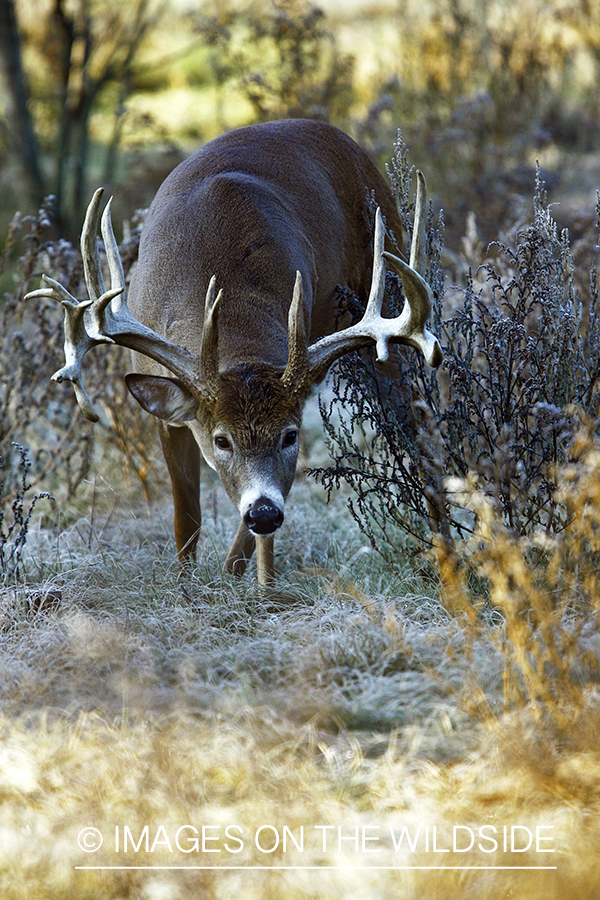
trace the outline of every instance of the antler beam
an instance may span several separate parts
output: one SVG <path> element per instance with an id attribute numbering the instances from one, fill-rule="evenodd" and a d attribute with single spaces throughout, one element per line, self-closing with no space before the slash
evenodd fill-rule
<path id="1" fill-rule="evenodd" d="M 101 229 L 107 255 L 111 280 L 111 289 L 105 290 L 97 244 L 97 233 L 101 199 L 104 191 L 100 187 L 95 193 L 88 207 L 82 232 L 81 245 L 85 280 L 90 299 L 79 301 L 60 284 L 47 276 L 41 276 L 48 287 L 28 293 L 26 299 L 44 297 L 62 302 L 65 311 L 64 330 L 65 365 L 51 377 L 56 381 L 70 380 L 73 384 L 77 400 L 84 415 L 91 421 L 97 421 L 99 417 L 83 384 L 81 366 L 83 358 L 90 348 L 102 343 L 116 343 L 143 354 L 169 369 L 196 396 L 212 400 L 216 370 L 216 329 L 211 326 L 216 320 L 221 294 L 216 297 L 215 280 L 211 279 L 206 298 L 207 317 L 210 323 L 209 334 L 203 341 L 204 352 L 199 360 L 184 348 L 171 342 L 138 321 L 129 311 L 125 296 L 125 278 L 111 219 L 111 201 L 107 204 L 102 220 Z M 211 376 L 210 382 L 205 379 L 206 368 Z"/>
<path id="2" fill-rule="evenodd" d="M 434 335 L 424 327 L 431 311 L 432 291 L 423 276 L 425 272 L 426 182 L 422 172 L 418 171 L 415 219 L 409 264 L 400 258 L 384 250 L 385 232 L 381 211 L 377 209 L 375 223 L 373 271 L 371 288 L 365 312 L 361 321 L 350 327 L 322 338 L 303 352 L 304 330 L 302 319 L 303 308 L 299 300 L 302 294 L 302 279 L 298 272 L 290 314 L 290 361 L 283 377 L 292 380 L 289 370 L 293 359 L 296 373 L 303 370 L 305 381 L 312 383 L 321 379 L 335 360 L 347 353 L 375 343 L 378 360 L 382 362 L 388 359 L 390 341 L 411 345 L 421 350 L 428 364 L 434 367 L 440 366 L 443 356 L 440 346 Z M 385 259 L 402 275 L 406 297 L 404 308 L 399 316 L 388 319 L 382 317 L 382 306 L 385 288 Z"/>

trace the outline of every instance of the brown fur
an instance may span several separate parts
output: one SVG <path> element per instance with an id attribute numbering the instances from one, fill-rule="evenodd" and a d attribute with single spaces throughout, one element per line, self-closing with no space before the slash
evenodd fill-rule
<path id="1" fill-rule="evenodd" d="M 271 452 L 279 438 L 281 430 L 290 417 L 300 423 L 304 397 L 290 394 L 281 383 L 281 371 L 259 364 L 250 365 L 246 364 L 221 374 L 219 378 L 218 400 L 213 412 L 213 417 L 235 433 L 240 449 L 247 452 L 255 452 L 259 447 L 262 452 Z"/>
<path id="2" fill-rule="evenodd" d="M 302 408 L 310 387 L 279 379 L 288 362 L 288 318 L 297 272 L 302 275 L 305 331 L 309 345 L 343 327 L 338 314 L 339 285 L 367 300 L 373 263 L 371 194 L 375 199 L 402 250 L 401 226 L 391 190 L 366 154 L 346 134 L 324 123 L 307 120 L 286 120 L 241 128 L 215 139 L 177 167 L 159 189 L 145 222 L 138 263 L 128 294 L 129 307 L 138 320 L 198 357 L 202 346 L 205 295 L 212 275 L 223 294 L 218 319 L 218 398 L 212 410 L 202 401 L 197 416 L 208 445 L 216 425 L 223 424 L 246 459 L 281 456 L 282 427 L 300 424 Z M 200 520 L 197 454 L 188 435 L 183 436 L 167 425 L 161 427 L 161 440 L 173 485 L 177 547 L 181 558 L 194 554 Z M 138 353 L 134 355 L 136 371 L 148 375 L 166 375 L 160 365 Z"/>

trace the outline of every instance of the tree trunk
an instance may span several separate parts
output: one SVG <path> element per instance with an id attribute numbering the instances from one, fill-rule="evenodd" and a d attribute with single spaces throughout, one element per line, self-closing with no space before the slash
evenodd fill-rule
<path id="1" fill-rule="evenodd" d="M 31 198 L 35 204 L 39 204 L 44 196 L 44 180 L 41 169 L 37 143 L 28 104 L 28 87 L 21 60 L 21 46 L 13 0 L 0 0 L 0 79 L 6 102 L 5 118 L 9 140 L 20 162 Z"/>

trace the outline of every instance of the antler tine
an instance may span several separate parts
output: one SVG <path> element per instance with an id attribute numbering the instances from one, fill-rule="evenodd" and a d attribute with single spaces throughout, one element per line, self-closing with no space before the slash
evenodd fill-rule
<path id="1" fill-rule="evenodd" d="M 443 356 L 438 340 L 424 327 L 430 314 L 433 294 L 429 285 L 425 280 L 426 262 L 427 187 L 425 177 L 421 171 L 417 169 L 417 188 L 410 258 L 410 264 L 385 250 L 382 255 L 403 278 L 406 298 L 404 308 L 400 317 L 396 320 L 405 334 L 402 342 L 414 346 L 422 351 L 427 362 L 434 368 L 441 363 Z"/>
<path id="2" fill-rule="evenodd" d="M 416 175 L 417 187 L 410 258 L 410 268 L 417 272 L 422 276 L 425 276 L 426 270 L 426 236 L 427 214 L 427 187 L 425 177 L 421 170 L 417 170 Z"/>
<path id="3" fill-rule="evenodd" d="M 313 382 L 320 380 L 334 361 L 346 353 L 375 343 L 378 362 L 385 362 L 389 356 L 389 341 L 411 345 L 421 350 L 428 364 L 435 367 L 441 363 L 443 356 L 437 339 L 424 327 L 431 310 L 432 291 L 416 267 L 425 272 L 426 187 L 424 176 L 419 172 L 417 178 L 417 199 L 410 264 L 384 250 L 385 231 L 380 209 L 376 211 L 372 286 L 364 316 L 356 325 L 323 338 L 308 348 L 310 376 Z M 385 258 L 403 276 L 406 298 L 404 308 L 399 316 L 385 320 L 381 315 L 385 284 Z"/>
<path id="4" fill-rule="evenodd" d="M 112 196 L 106 206 L 101 221 L 101 231 L 104 242 L 111 279 L 111 289 L 119 287 L 125 292 L 125 278 L 123 266 L 112 224 Z M 121 302 L 125 301 L 124 292 L 121 300 L 112 305 L 113 311 L 117 312 Z"/>
<path id="5" fill-rule="evenodd" d="M 84 270 L 85 283 L 91 300 L 96 301 L 105 293 L 105 289 L 98 248 L 97 236 L 101 201 L 105 189 L 100 187 L 95 192 L 87 209 L 82 230 L 80 245 Z"/>
<path id="6" fill-rule="evenodd" d="M 288 361 L 282 377 L 282 382 L 287 388 L 296 392 L 304 390 L 309 376 L 308 350 L 304 322 L 304 302 L 303 281 L 301 272 L 297 270 L 293 293 L 292 302 L 290 306 L 288 317 Z"/>
<path id="7" fill-rule="evenodd" d="M 216 276 L 212 275 L 206 294 L 203 328 L 198 371 L 200 381 L 204 387 L 203 391 L 209 401 L 213 401 L 217 392 L 218 370 L 218 318 L 222 297 L 222 289 L 217 294 L 216 287 Z"/>
<path id="8" fill-rule="evenodd" d="M 385 290 L 385 263 L 383 257 L 385 238 L 385 229 L 380 208 L 376 210 L 374 237 L 373 270 L 371 287 L 366 309 L 362 322 L 366 324 L 369 320 L 375 322 L 382 321 L 381 316 L 382 307 Z M 376 339 L 376 351 L 378 360 L 383 361 L 387 359 L 388 355 L 387 341 L 384 334 L 378 333 Z"/>

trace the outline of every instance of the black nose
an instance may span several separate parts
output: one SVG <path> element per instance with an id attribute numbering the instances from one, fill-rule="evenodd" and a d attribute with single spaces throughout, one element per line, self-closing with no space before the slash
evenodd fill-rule
<path id="1" fill-rule="evenodd" d="M 266 498 L 260 498 L 252 504 L 243 517 L 244 523 L 254 534 L 263 535 L 270 534 L 277 530 L 282 524 L 284 517 L 283 511 Z"/>

